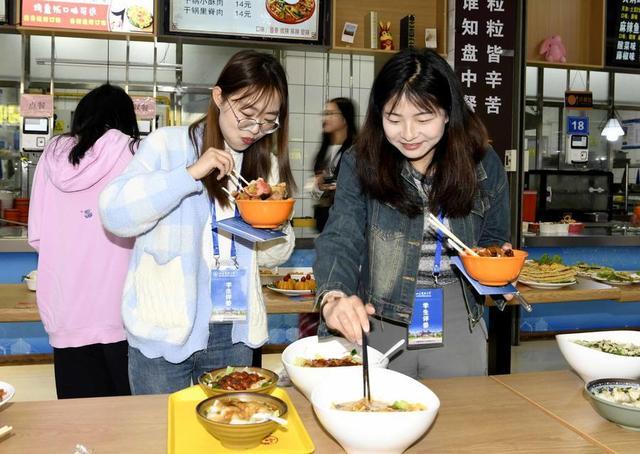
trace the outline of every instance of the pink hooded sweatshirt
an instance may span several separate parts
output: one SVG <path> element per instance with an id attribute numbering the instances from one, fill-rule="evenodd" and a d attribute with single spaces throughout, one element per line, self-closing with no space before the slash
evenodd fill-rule
<path id="1" fill-rule="evenodd" d="M 103 188 L 122 172 L 133 157 L 130 147 L 130 137 L 112 128 L 96 141 L 76 167 L 68 160 L 69 152 L 76 143 L 74 138 L 62 136 L 53 139 L 46 147 L 38 163 L 34 177 L 29 210 L 28 239 L 30 245 L 39 252 L 36 298 L 40 314 L 51 345 L 57 348 L 76 347 L 99 343 L 113 343 L 126 339 L 121 314 L 122 292 L 134 238 L 118 238 L 103 228 L 98 212 L 98 197 Z"/>

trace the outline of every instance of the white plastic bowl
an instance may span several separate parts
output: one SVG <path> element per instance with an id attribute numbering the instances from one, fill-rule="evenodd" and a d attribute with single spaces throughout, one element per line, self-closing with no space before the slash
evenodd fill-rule
<path id="1" fill-rule="evenodd" d="M 640 331 L 620 330 L 622 331 L 604 331 L 583 333 L 561 334 L 556 336 L 557 343 L 565 359 L 573 369 L 578 373 L 585 383 L 602 378 L 617 378 L 640 379 L 640 357 L 629 357 L 607 353 L 594 349 L 576 344 L 576 340 L 594 341 L 601 340 L 610 340 L 614 342 L 629 343 L 640 346 Z"/>
<path id="2" fill-rule="evenodd" d="M 357 400 L 363 398 L 361 370 L 350 370 L 345 376 L 328 378 L 315 388 L 311 397 L 311 403 L 321 424 L 340 444 L 348 454 L 402 453 L 425 433 L 434 421 L 440 406 L 439 398 L 425 385 L 399 372 L 379 368 L 370 370 L 371 399 L 391 403 L 397 400 L 404 400 L 411 403 L 420 403 L 426 406 L 426 410 L 410 412 L 371 413 L 342 411 L 331 408 L 334 404 Z"/>
<path id="3" fill-rule="evenodd" d="M 282 361 L 288 376 L 297 388 L 309 399 L 315 386 L 332 377 L 341 377 L 354 370 L 361 374 L 362 366 L 350 366 L 317 368 L 297 366 L 296 361 L 301 358 L 313 359 L 319 356 L 326 358 L 340 358 L 351 352 L 354 348 L 361 354 L 361 347 L 351 343 L 340 337 L 332 337 L 324 338 L 319 341 L 318 336 L 310 336 L 298 340 L 289 345 L 282 354 Z M 383 353 L 369 346 L 368 353 L 371 368 L 387 368 L 389 361 L 387 357 L 380 363 Z"/>

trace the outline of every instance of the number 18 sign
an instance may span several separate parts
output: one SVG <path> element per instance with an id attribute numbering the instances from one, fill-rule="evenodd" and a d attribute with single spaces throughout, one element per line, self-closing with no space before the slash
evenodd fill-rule
<path id="1" fill-rule="evenodd" d="M 585 116 L 567 116 L 567 135 L 589 135 L 589 118 Z"/>

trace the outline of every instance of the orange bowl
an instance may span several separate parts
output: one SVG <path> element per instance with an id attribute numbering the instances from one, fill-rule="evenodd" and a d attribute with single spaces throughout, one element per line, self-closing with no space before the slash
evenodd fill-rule
<path id="1" fill-rule="evenodd" d="M 293 198 L 282 200 L 236 200 L 237 207 L 243 220 L 255 228 L 275 228 L 289 219 L 293 210 L 295 201 Z"/>
<path id="2" fill-rule="evenodd" d="M 523 266 L 528 253 L 524 251 L 513 249 L 514 257 L 478 257 L 465 254 L 460 254 L 460 258 L 468 274 L 483 285 L 492 286 L 502 286 L 507 284 L 516 280 Z"/>

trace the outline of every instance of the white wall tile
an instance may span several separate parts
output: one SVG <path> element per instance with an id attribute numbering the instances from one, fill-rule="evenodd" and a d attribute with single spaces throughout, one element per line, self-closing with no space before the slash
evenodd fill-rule
<path id="1" fill-rule="evenodd" d="M 304 138 L 305 142 L 317 141 L 321 134 L 322 129 L 321 125 L 322 117 L 320 114 L 304 114 Z"/>
<path id="2" fill-rule="evenodd" d="M 313 57 L 306 56 L 305 63 L 305 83 L 308 87 L 310 85 L 323 86 L 324 84 L 324 79 L 325 71 L 324 62 L 323 58 Z"/>
<path id="3" fill-rule="evenodd" d="M 304 142 L 289 142 L 289 155 L 290 165 L 293 170 L 300 170 L 300 171 L 304 169 Z"/>
<path id="4" fill-rule="evenodd" d="M 371 88 L 375 76 L 374 71 L 375 71 L 373 58 L 369 59 L 360 61 L 360 81 L 359 88 Z"/>
<path id="5" fill-rule="evenodd" d="M 304 198 L 306 199 L 302 199 L 303 214 L 301 215 L 306 216 L 313 216 L 313 206 L 315 205 L 316 201 L 312 199 L 308 198 Z"/>
<path id="6" fill-rule="evenodd" d="M 366 110 L 368 105 L 370 94 L 370 88 L 362 88 L 358 90 L 358 98 L 357 102 L 358 112 L 361 116 L 366 114 Z"/>
<path id="7" fill-rule="evenodd" d="M 292 195 L 292 196 L 297 199 L 302 197 L 301 196 L 302 192 L 303 194 L 305 181 L 303 177 L 303 171 L 301 170 L 296 170 L 292 171 L 297 187 L 298 187 L 296 192 Z"/>
<path id="8" fill-rule="evenodd" d="M 334 56 L 331 56 L 329 60 L 329 86 L 340 86 L 342 82 L 342 59 Z"/>
<path id="9" fill-rule="evenodd" d="M 2 55 L 2 65 L 0 65 L 0 78 L 11 80 L 18 80 L 21 76 L 21 69 L 22 65 L 21 60 L 21 35 L 15 34 L 0 34 L 0 55 Z"/>
<path id="10" fill-rule="evenodd" d="M 321 143 L 319 142 L 305 142 L 304 146 L 303 169 L 307 171 L 312 171 L 314 166 L 315 157 L 320 147 Z M 316 139 L 320 141 L 320 136 Z"/>
<path id="11" fill-rule="evenodd" d="M 298 84 L 303 85 L 305 82 L 305 57 L 295 56 L 288 56 L 286 59 L 286 68 L 288 83 L 293 84 Z"/>
<path id="12" fill-rule="evenodd" d="M 303 85 L 299 85 L 289 84 L 288 88 L 289 94 L 289 109 L 291 113 L 304 113 L 305 98 L 304 87 Z"/>
<path id="13" fill-rule="evenodd" d="M 304 139 L 304 114 L 299 114 L 295 113 L 289 115 L 289 140 L 302 142 Z"/>
<path id="14" fill-rule="evenodd" d="M 340 87 L 330 86 L 329 88 L 328 99 L 332 99 L 334 98 L 341 97 L 342 95 L 342 87 Z"/>
<path id="15" fill-rule="evenodd" d="M 305 88 L 304 107 L 304 112 L 311 114 L 320 114 L 323 110 L 325 101 L 324 96 L 324 87 L 320 86 L 308 86 L 308 84 Z"/>

